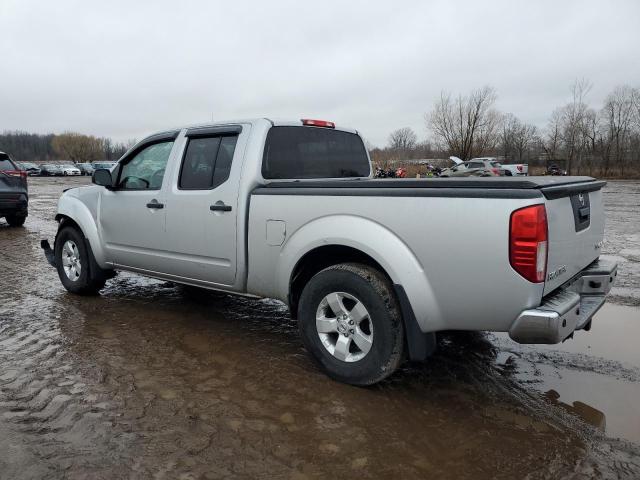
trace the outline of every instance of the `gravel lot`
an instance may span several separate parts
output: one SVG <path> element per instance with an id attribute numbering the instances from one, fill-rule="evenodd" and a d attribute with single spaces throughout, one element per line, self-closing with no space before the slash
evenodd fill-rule
<path id="1" fill-rule="evenodd" d="M 67 294 L 40 251 L 39 239 L 54 236 L 56 201 L 63 189 L 89 182 L 86 178 L 31 178 L 30 215 L 23 229 L 12 229 L 0 220 L 0 479 L 63 478 L 318 478 L 355 476 L 362 478 L 636 478 L 640 477 L 640 243 L 640 182 L 610 182 L 605 191 L 608 227 L 604 253 L 616 256 L 620 264 L 619 282 L 609 303 L 597 314 L 592 331 L 558 346 L 533 347 L 517 345 L 501 334 L 441 334 L 438 353 L 425 365 L 407 365 L 387 382 L 372 388 L 355 388 L 333 382 L 315 369 L 300 345 L 295 327 L 282 304 L 267 300 L 256 301 L 220 294 L 196 294 L 179 286 L 123 273 L 110 281 L 100 297 L 82 298 Z"/>

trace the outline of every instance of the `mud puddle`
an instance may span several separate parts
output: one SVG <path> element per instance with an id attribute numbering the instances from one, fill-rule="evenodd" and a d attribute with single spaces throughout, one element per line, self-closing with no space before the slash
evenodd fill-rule
<path id="1" fill-rule="evenodd" d="M 632 423 L 639 415 L 622 400 L 637 397 L 638 363 L 632 345 L 638 309 L 607 304 L 591 330 L 560 346 L 526 349 L 495 335 L 447 333 L 440 336 L 438 353 L 425 365 L 406 365 L 388 381 L 367 390 L 334 383 L 316 369 L 300 345 L 295 327 L 282 304 L 268 300 L 250 300 L 219 294 L 207 294 L 124 273 L 111 280 L 101 296 L 85 298 L 67 294 L 37 248 L 39 239 L 55 234 L 55 202 L 64 187 L 86 183 L 87 179 L 33 179 L 31 213 L 23 230 L 0 227 L 0 476 L 4 478 L 324 478 L 343 475 L 364 478 L 639 478 L 640 452 Z M 634 271 L 634 256 L 624 257 L 624 240 L 609 245 Z M 628 240 L 634 234 L 626 222 L 613 219 Z M 629 289 L 637 288 L 634 276 L 626 276 L 620 274 Z M 604 330 L 607 322 L 618 327 Z"/>
<path id="2" fill-rule="evenodd" d="M 494 334 L 490 336 L 502 351 L 497 363 L 511 370 L 518 381 L 539 390 L 551 403 L 556 404 L 586 421 L 611 437 L 618 437 L 640 444 L 640 326 L 640 309 L 612 304 L 606 304 L 595 316 L 591 332 L 577 332 L 573 338 L 559 345 L 522 346 L 510 341 L 505 334 Z"/>

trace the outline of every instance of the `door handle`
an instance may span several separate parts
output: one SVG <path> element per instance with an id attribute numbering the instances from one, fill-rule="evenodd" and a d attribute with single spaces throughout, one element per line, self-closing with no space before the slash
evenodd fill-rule
<path id="1" fill-rule="evenodd" d="M 147 208 L 156 209 L 160 209 L 164 208 L 164 204 L 160 203 L 156 200 L 153 200 L 153 201 L 146 204 Z"/>
<path id="2" fill-rule="evenodd" d="M 218 204 L 210 205 L 210 207 L 209 207 L 211 211 L 222 211 L 227 212 L 232 210 L 232 207 L 229 205 L 225 205 L 223 202 L 222 204 Z"/>

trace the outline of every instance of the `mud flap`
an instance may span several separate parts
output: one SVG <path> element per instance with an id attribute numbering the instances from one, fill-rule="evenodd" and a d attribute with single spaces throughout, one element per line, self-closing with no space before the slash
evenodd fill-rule
<path id="1" fill-rule="evenodd" d="M 43 239 L 42 241 L 41 239 L 40 245 L 44 252 L 44 254 L 49 264 L 55 268 L 56 267 L 54 251 L 52 249 L 47 239 Z"/>
<path id="2" fill-rule="evenodd" d="M 401 285 L 395 284 L 393 286 L 399 301 L 404 325 L 407 345 L 410 360 L 415 361 L 425 361 L 436 349 L 436 334 L 432 332 L 425 333 L 421 330 L 409 301 L 408 297 L 404 289 Z"/>

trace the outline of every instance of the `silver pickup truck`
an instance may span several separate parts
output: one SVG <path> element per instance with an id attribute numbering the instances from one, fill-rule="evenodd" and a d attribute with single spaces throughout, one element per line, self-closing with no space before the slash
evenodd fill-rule
<path id="1" fill-rule="evenodd" d="M 316 120 L 278 121 L 255 119 L 175 129 L 147 137 L 125 154 L 111 170 L 96 169 L 92 185 L 68 190 L 60 198 L 56 217 L 59 227 L 53 250 L 45 239 L 41 244 L 68 292 L 95 295 L 118 269 L 184 284 L 251 296 L 276 298 L 285 302 L 298 322 L 302 341 L 311 355 L 331 378 L 357 385 L 373 384 L 390 375 L 405 359 L 424 360 L 435 350 L 435 332 L 446 330 L 503 331 L 520 343 L 558 343 L 591 326 L 592 316 L 604 302 L 616 275 L 616 264 L 599 258 L 604 228 L 601 182 L 589 177 L 504 177 L 412 180 L 372 179 L 369 156 L 357 131 Z"/>

